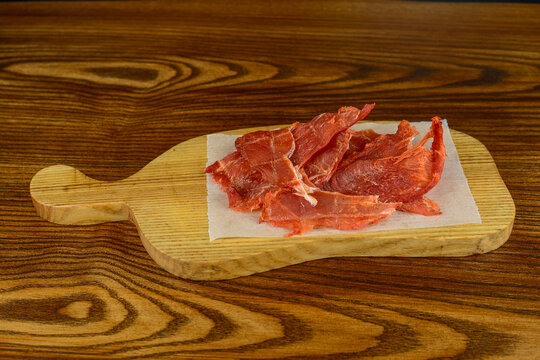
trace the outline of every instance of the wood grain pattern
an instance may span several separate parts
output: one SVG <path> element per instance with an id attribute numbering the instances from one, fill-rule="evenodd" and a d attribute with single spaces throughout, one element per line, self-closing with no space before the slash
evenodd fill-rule
<path id="1" fill-rule="evenodd" d="M 540 212 L 540 21 L 538 5 L 513 3 L 382 1 L 237 2 L 4 2 L 0 4 L 0 132 L 0 358 L 103 359 L 121 358 L 220 359 L 429 359 L 535 359 L 539 356 L 540 312 L 539 236 Z M 199 282 L 179 279 L 158 267 L 142 247 L 135 226 L 125 221 L 81 227 L 54 225 L 36 216 L 29 193 L 30 180 L 37 171 L 52 164 L 67 164 L 98 180 L 114 181 L 131 175 L 172 146 L 200 135 L 234 129 L 304 121 L 309 115 L 372 101 L 378 104 L 369 121 L 423 120 L 437 114 L 448 119 L 450 127 L 474 137 L 488 148 L 516 204 L 516 218 L 510 239 L 500 248 L 486 254 L 460 258 L 337 258 L 312 261 L 234 280 Z"/>
<path id="2" fill-rule="evenodd" d="M 198 280 L 218 280 L 234 278 L 320 258 L 346 256 L 404 256 L 409 257 L 450 256 L 465 256 L 491 251 L 501 246 L 510 236 L 515 213 L 514 203 L 499 174 L 491 156 L 481 143 L 465 134 L 451 130 L 466 175 L 482 219 L 482 224 L 470 224 L 453 226 L 322 236 L 311 236 L 286 238 L 231 238 L 209 241 L 205 174 L 207 137 L 203 136 L 191 139 L 175 146 L 159 156 L 139 171 L 128 178 L 114 182 L 98 181 L 90 178 L 70 166 L 56 165 L 40 170 L 31 180 L 30 193 L 38 214 L 45 219 L 60 224 L 77 225 L 96 224 L 109 221 L 130 220 L 136 226 L 144 246 L 152 258 L 164 269 L 183 278 Z M 258 130 L 269 130 L 275 126 L 228 131 L 227 134 L 242 134 Z"/>

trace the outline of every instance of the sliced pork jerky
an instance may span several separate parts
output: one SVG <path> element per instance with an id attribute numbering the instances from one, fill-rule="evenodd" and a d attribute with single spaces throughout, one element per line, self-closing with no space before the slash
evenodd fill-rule
<path id="1" fill-rule="evenodd" d="M 437 215 L 441 214 L 440 208 L 438 204 L 434 201 L 424 196 L 419 197 L 407 202 L 402 203 L 397 209 L 397 210 L 401 211 L 414 213 L 426 216 L 430 216 Z"/>
<path id="2" fill-rule="evenodd" d="M 287 237 L 304 234 L 316 227 L 323 226 L 343 230 L 358 229 L 377 222 L 391 215 L 400 203 L 382 203 L 378 201 L 376 196 L 352 196 L 339 193 L 316 190 L 312 194 L 317 200 L 317 206 L 312 206 L 304 199 L 297 196 L 286 190 L 279 190 L 265 195 L 260 221 L 268 222 L 271 226 L 283 227 L 291 230 Z"/>
<path id="3" fill-rule="evenodd" d="M 337 169 L 339 163 L 348 149 L 350 140 L 352 135 L 352 131 L 350 129 L 337 134 L 330 142 L 327 146 L 320 150 L 306 162 L 303 168 L 311 183 L 318 187 L 322 186 L 334 173 Z"/>
<path id="4" fill-rule="evenodd" d="M 354 152 L 359 152 L 363 150 L 367 144 L 374 140 L 381 135 L 373 130 L 371 129 L 366 129 L 357 131 L 351 129 L 351 138 L 349 142 L 349 147 L 347 151 L 346 156 Z"/>
<path id="5" fill-rule="evenodd" d="M 318 116 L 306 123 L 294 123 L 291 127 L 291 131 L 293 135 L 296 146 L 295 150 L 290 158 L 294 165 L 300 168 L 318 151 L 326 146 L 336 134 L 349 128 L 357 122 L 365 118 L 371 111 L 376 104 L 367 104 L 361 110 L 354 107 L 343 107 L 338 110 L 338 113 L 324 113 Z"/>
<path id="6" fill-rule="evenodd" d="M 444 164 L 445 150 L 442 138 L 442 126 L 439 117 L 433 117 L 432 126 L 430 130 L 418 145 L 407 150 L 398 156 L 370 159 L 361 158 L 343 167 L 339 168 L 329 182 L 325 184 L 325 189 L 346 194 L 367 195 L 378 195 L 381 201 L 394 202 L 406 202 L 414 200 L 422 196 L 434 187 L 438 182 L 441 176 Z M 422 146 L 433 136 L 431 151 Z"/>
<path id="7" fill-rule="evenodd" d="M 261 173 L 264 180 L 282 188 L 290 188 L 294 190 L 297 195 L 303 197 L 315 206 L 316 200 L 308 194 L 313 190 L 302 182 L 302 177 L 289 159 L 295 149 L 295 143 L 291 132 L 288 128 L 270 131 L 258 131 L 247 134 L 237 139 L 235 143 L 237 149 L 253 168 Z"/>
<path id="8" fill-rule="evenodd" d="M 222 191 L 226 193 L 228 198 L 230 208 L 242 212 L 247 212 L 260 209 L 264 195 L 269 191 L 278 189 L 280 188 L 264 180 L 261 174 L 252 168 L 248 162 L 241 155 L 237 150 L 221 160 L 215 162 L 206 168 L 205 172 L 211 174 L 213 181 L 221 185 Z"/>
<path id="9" fill-rule="evenodd" d="M 399 156 L 407 150 L 413 147 L 412 141 L 418 133 L 415 127 L 411 125 L 407 120 L 401 121 L 395 134 L 384 134 L 374 137 L 372 141 L 365 143 L 361 151 L 349 152 L 348 154 L 339 165 L 340 168 L 348 165 L 359 159 L 376 159 L 395 156 Z"/>

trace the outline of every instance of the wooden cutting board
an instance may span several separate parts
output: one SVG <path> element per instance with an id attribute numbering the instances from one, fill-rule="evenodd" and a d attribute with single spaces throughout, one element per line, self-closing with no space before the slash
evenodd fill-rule
<path id="1" fill-rule="evenodd" d="M 152 258 L 167 271 L 184 278 L 199 280 L 214 280 L 234 278 L 315 259 L 344 256 L 399 256 L 416 257 L 439 256 L 463 256 L 491 251 L 502 245 L 509 238 L 515 214 L 514 203 L 487 149 L 477 140 L 461 132 L 450 130 L 483 223 L 443 227 L 286 238 L 226 238 L 209 242 L 206 196 L 206 178 L 203 172 L 206 164 L 206 136 L 194 138 L 177 145 L 161 155 L 135 174 L 123 180 L 111 182 L 96 181 L 69 166 L 57 165 L 44 168 L 33 177 L 30 186 L 31 195 L 38 214 L 51 222 L 62 224 L 93 224 L 111 221 L 129 220 L 135 224 L 145 247 Z M 277 128 L 273 126 L 230 131 L 226 134 L 241 134 L 256 130 Z"/>

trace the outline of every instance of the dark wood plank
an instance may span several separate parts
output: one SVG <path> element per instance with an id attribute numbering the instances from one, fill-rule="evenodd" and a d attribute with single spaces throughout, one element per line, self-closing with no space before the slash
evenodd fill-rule
<path id="1" fill-rule="evenodd" d="M 540 208 L 540 8 L 534 4 L 389 1 L 207 2 L 12 2 L 0 4 L 0 240 L 3 261 L 0 265 L 0 358 L 243 358 L 248 359 L 295 358 L 343 359 L 350 358 L 478 358 L 537 359 L 540 324 L 539 238 Z M 513 232 L 507 244 L 492 253 L 464 258 L 403 259 L 399 258 L 345 258 L 320 260 L 229 281 L 194 282 L 177 279 L 155 265 L 141 245 L 134 227 L 126 222 L 83 227 L 54 225 L 37 218 L 28 191 L 29 180 L 40 168 L 57 163 L 69 164 L 96 178 L 106 180 L 125 178 L 177 143 L 202 134 L 238 128 L 304 121 L 323 111 L 333 111 L 343 105 L 361 105 L 371 100 L 378 103 L 369 120 L 426 120 L 436 114 L 447 118 L 451 127 L 475 137 L 488 147 L 515 201 L 517 213 Z"/>

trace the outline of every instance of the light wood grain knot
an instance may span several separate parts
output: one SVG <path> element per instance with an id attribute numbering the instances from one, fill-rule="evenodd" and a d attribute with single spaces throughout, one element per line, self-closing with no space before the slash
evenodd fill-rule
<path id="1" fill-rule="evenodd" d="M 31 77 L 36 77 L 59 78 L 69 80 L 84 81 L 101 85 L 108 85 L 137 88 L 138 89 L 149 89 L 154 88 L 165 82 L 169 81 L 174 78 L 183 78 L 187 76 L 192 72 L 190 68 L 181 64 L 169 64 L 151 61 L 36 61 L 31 62 L 23 62 L 17 63 L 7 66 L 4 70 L 10 72 Z"/>
<path id="2" fill-rule="evenodd" d="M 103 318 L 105 313 L 105 305 L 102 300 L 90 294 L 76 294 L 69 296 L 55 297 L 35 299 L 27 298 L 13 299 L 0 303 L 0 319 L 23 322 L 33 322 L 53 324 L 73 324 L 82 321 L 86 322 L 91 321 L 97 321 Z"/>
<path id="3" fill-rule="evenodd" d="M 92 306 L 92 302 L 88 301 L 74 301 L 63 307 L 57 310 L 58 314 L 67 316 L 74 319 L 81 319 L 88 318 Z"/>

